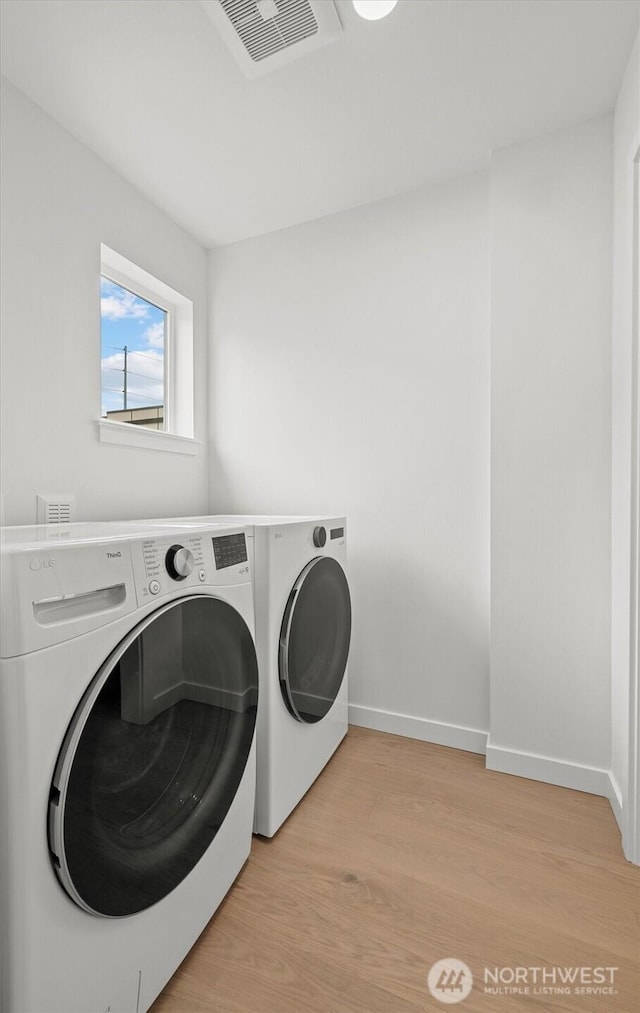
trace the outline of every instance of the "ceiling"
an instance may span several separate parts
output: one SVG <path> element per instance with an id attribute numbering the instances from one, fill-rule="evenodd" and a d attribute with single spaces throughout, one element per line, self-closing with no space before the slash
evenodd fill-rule
<path id="1" fill-rule="evenodd" d="M 344 34 L 336 41 L 260 78 L 246 79 L 198 0 L 1 0 L 2 73 L 207 247 L 275 230 L 472 171 L 489 164 L 491 150 L 611 111 L 639 25 L 637 0 L 400 0 L 390 17 L 374 23 L 359 19 L 349 0 L 335 2 Z"/>

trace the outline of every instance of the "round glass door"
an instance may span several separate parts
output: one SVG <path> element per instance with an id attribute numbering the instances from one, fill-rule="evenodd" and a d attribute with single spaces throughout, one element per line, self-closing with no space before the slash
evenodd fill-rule
<path id="1" fill-rule="evenodd" d="M 200 594 L 173 602 L 151 615 L 122 642 L 98 672 L 79 705 L 60 752 L 52 786 L 49 808 L 49 843 L 53 864 L 64 888 L 79 905 L 92 913 L 113 917 L 135 914 L 160 900 L 186 877 L 213 841 L 236 795 L 251 750 L 257 713 L 258 679 L 257 661 L 252 635 L 239 613 L 226 602 Z"/>
<path id="2" fill-rule="evenodd" d="M 280 637 L 279 658 L 280 683 L 285 702 L 290 712 L 298 721 L 314 723 L 326 716 L 337 697 L 345 672 L 350 642 L 351 624 L 351 607 L 349 589 L 345 574 L 339 563 L 331 557 L 316 557 L 304 568 L 291 591 L 284 614 Z"/>

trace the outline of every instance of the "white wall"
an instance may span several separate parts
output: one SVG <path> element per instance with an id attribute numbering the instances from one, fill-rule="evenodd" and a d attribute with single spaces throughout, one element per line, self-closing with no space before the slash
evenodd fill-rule
<path id="1" fill-rule="evenodd" d="M 491 181 L 492 228 L 491 339 L 492 426 L 491 629 L 491 734 L 487 765 L 606 794 L 610 764 L 610 642 L 611 542 L 610 527 L 611 379 L 612 121 L 608 117 L 494 153 Z"/>
<path id="2" fill-rule="evenodd" d="M 100 327 L 99 300 L 100 242 L 108 245 L 194 301 L 196 376 L 196 437 L 206 439 L 207 253 L 146 199 L 9 84 L 2 81 L 2 421 L 1 474 L 5 524 L 34 523 L 36 492 L 76 493 L 78 519 L 105 519 L 203 511 L 207 496 L 207 459 L 204 446 L 196 457 L 98 443 L 96 421 L 100 413 Z"/>
<path id="3" fill-rule="evenodd" d="M 619 792 L 622 810 L 626 807 L 629 791 L 629 750 L 630 602 L 632 433 L 633 294 L 632 290 L 634 194 L 634 163 L 640 147 L 640 37 L 636 42 L 616 105 L 614 120 L 614 204 L 612 384 L 613 396 L 612 477 L 612 768 Z"/>
<path id="4" fill-rule="evenodd" d="M 349 682 L 354 720 L 481 749 L 485 736 L 457 732 L 434 722 L 484 731 L 488 728 L 489 486 L 489 309 L 488 178 L 480 173 L 425 191 L 389 200 L 217 250 L 211 261 L 212 351 L 211 378 L 211 507 L 216 511 L 347 513 L 349 522 L 350 575 L 355 611 Z M 392 718 L 389 713 L 413 716 L 414 721 Z"/>

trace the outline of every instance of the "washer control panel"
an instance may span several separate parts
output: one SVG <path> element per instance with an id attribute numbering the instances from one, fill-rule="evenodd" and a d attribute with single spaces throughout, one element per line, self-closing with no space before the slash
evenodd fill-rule
<path id="1" fill-rule="evenodd" d="M 134 573 L 138 598 L 141 603 L 166 594 L 178 587 L 193 587 L 206 582 L 208 574 L 213 570 L 212 559 L 207 557 L 207 537 L 201 533 L 191 534 L 187 531 L 180 535 L 180 543 L 175 538 L 146 538 L 133 547 L 133 557 Z"/>
<path id="2" fill-rule="evenodd" d="M 246 540 L 244 533 L 236 533 L 222 536 L 214 536 L 212 540 L 213 546 L 216 570 L 218 570 L 244 563 L 248 560 Z"/>
<path id="3" fill-rule="evenodd" d="M 137 597 L 140 605 L 187 588 L 193 590 L 203 585 L 226 585 L 246 582 L 251 579 L 246 540 L 244 532 L 218 534 L 214 531 L 191 530 L 185 528 L 170 535 L 144 538 L 132 545 L 132 558 Z"/>

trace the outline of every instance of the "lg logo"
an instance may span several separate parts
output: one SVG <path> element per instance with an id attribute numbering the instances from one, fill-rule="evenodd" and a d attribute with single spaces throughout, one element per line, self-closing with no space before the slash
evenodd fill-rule
<path id="1" fill-rule="evenodd" d="M 44 559 L 34 558 L 29 563 L 29 568 L 33 571 L 40 571 L 38 570 L 53 568 L 56 564 L 56 560 L 52 558 L 42 558 Z"/>

